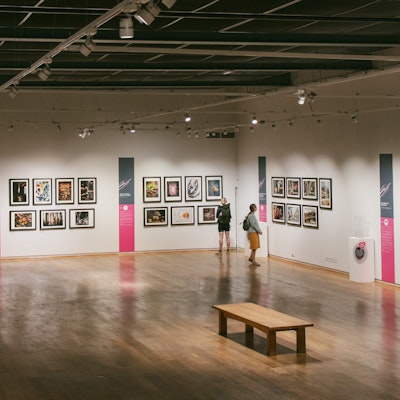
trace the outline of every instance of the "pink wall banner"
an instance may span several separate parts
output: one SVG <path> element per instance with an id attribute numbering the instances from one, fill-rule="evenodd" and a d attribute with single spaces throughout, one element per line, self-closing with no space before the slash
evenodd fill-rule
<path id="1" fill-rule="evenodd" d="M 259 205 L 258 209 L 259 215 L 259 222 L 267 222 L 267 207 L 266 200 L 267 196 L 266 181 L 266 157 L 261 155 L 258 159 L 258 174 L 259 180 L 258 178 Z"/>
<path id="2" fill-rule="evenodd" d="M 134 158 L 119 158 L 119 252 L 131 252 L 135 251 L 135 242 L 134 219 L 135 214 L 134 205 Z"/>
<path id="3" fill-rule="evenodd" d="M 393 173 L 392 154 L 380 154 L 380 192 L 381 236 L 381 252 L 382 280 L 386 282 L 393 283 L 395 282 L 395 265 L 394 261 L 395 257 L 394 246 L 394 214 L 393 191 Z"/>

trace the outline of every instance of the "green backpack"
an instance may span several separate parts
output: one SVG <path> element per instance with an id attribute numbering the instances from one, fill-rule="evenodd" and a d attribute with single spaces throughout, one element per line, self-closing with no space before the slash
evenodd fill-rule
<path id="1" fill-rule="evenodd" d="M 242 226 L 243 226 L 243 230 L 248 231 L 250 227 L 250 224 L 248 220 L 248 216 L 246 216 L 243 221 Z"/>

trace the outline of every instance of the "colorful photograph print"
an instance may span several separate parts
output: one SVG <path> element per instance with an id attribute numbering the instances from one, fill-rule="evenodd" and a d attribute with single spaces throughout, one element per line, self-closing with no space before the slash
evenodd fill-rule
<path id="1" fill-rule="evenodd" d="M 186 176 L 185 179 L 185 201 L 201 201 L 202 199 L 202 177 L 200 176 Z"/>
<path id="2" fill-rule="evenodd" d="M 10 231 L 15 231 L 36 230 L 36 211 L 10 211 Z"/>
<path id="3" fill-rule="evenodd" d="M 165 202 L 178 202 L 182 201 L 182 181 L 181 177 L 165 177 L 164 180 L 164 186 Z"/>
<path id="4" fill-rule="evenodd" d="M 222 199 L 223 193 L 222 180 L 222 176 L 206 176 L 205 179 L 206 185 L 205 183 L 206 193 L 206 201 L 213 201 Z"/>
<path id="5" fill-rule="evenodd" d="M 72 178 L 57 178 L 55 181 L 55 187 L 56 195 L 55 193 L 56 200 L 56 204 L 73 204 L 74 200 L 74 179 Z"/>
<path id="6" fill-rule="evenodd" d="M 211 206 L 198 206 L 198 224 L 215 224 L 218 222 L 217 217 L 217 213 L 218 205 L 215 205 Z"/>
<path id="7" fill-rule="evenodd" d="M 90 208 L 91 209 L 71 209 L 70 212 L 69 223 L 70 229 L 83 228 L 94 228 L 95 224 L 95 210 Z"/>
<path id="8" fill-rule="evenodd" d="M 288 225 L 302 226 L 301 225 L 301 205 L 297 204 L 287 204 L 286 206 L 287 216 L 286 221 Z"/>
<path id="9" fill-rule="evenodd" d="M 283 177 L 272 177 L 271 180 L 271 192 L 273 197 L 285 197 L 285 178 Z"/>
<path id="10" fill-rule="evenodd" d="M 272 203 L 272 221 L 275 222 L 284 224 L 285 222 L 285 204 L 283 203 Z"/>
<path id="11" fill-rule="evenodd" d="M 144 177 L 143 180 L 143 201 L 146 202 L 161 202 L 161 178 L 159 177 Z"/>
<path id="12" fill-rule="evenodd" d="M 40 210 L 40 230 L 59 229 L 66 229 L 66 210 Z"/>
<path id="13" fill-rule="evenodd" d="M 168 211 L 167 207 L 147 207 L 149 208 L 144 208 L 144 226 L 167 226 L 168 224 Z"/>
<path id="14" fill-rule="evenodd" d="M 189 206 L 187 207 L 171 207 L 171 225 L 193 225 L 194 223 L 194 208 L 193 206 Z"/>
<path id="15" fill-rule="evenodd" d="M 287 178 L 286 179 L 286 196 L 289 198 L 300 198 L 301 196 L 301 189 L 300 182 L 301 182 L 300 178 L 295 178 L 289 177 Z"/>
<path id="16" fill-rule="evenodd" d="M 18 205 L 29 205 L 29 179 L 9 179 L 9 184 L 10 204 L 11 206 Z"/>
<path id="17" fill-rule="evenodd" d="M 320 208 L 323 209 L 332 209 L 332 179 L 328 178 L 320 178 L 319 181 L 319 190 Z"/>
<path id="18" fill-rule="evenodd" d="M 78 203 L 81 204 L 93 204 L 97 202 L 97 182 L 96 178 L 78 178 L 78 191 L 79 189 L 78 198 Z"/>
<path id="19" fill-rule="evenodd" d="M 303 205 L 303 226 L 305 227 L 318 228 L 318 208 L 317 206 L 313 206 Z"/>
<path id="20" fill-rule="evenodd" d="M 36 205 L 48 205 L 52 204 L 52 180 L 50 179 L 33 179 L 33 204 Z"/>
<path id="21" fill-rule="evenodd" d="M 302 195 L 303 199 L 313 200 L 317 200 L 318 199 L 317 186 L 317 178 L 303 178 L 302 181 Z"/>

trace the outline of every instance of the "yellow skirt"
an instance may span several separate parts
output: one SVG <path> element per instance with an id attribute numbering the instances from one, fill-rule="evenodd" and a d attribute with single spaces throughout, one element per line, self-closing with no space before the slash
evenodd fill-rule
<path id="1" fill-rule="evenodd" d="M 250 232 L 252 233 L 248 233 L 248 237 L 250 241 L 250 248 L 251 250 L 255 250 L 259 248 L 260 248 L 259 234 L 256 232 Z"/>

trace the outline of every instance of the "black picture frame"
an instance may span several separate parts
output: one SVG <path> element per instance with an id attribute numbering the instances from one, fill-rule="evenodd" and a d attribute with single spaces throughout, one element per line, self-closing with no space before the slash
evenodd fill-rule
<path id="1" fill-rule="evenodd" d="M 306 227 L 318 229 L 319 228 L 318 213 L 318 206 L 310 205 L 303 205 L 302 210 L 302 223 L 303 227 Z"/>
<path id="2" fill-rule="evenodd" d="M 319 181 L 319 205 L 320 209 L 323 209 L 332 210 L 332 179 L 330 178 L 320 178 Z"/>
<path id="3" fill-rule="evenodd" d="M 161 177 L 143 177 L 143 202 L 146 203 L 150 203 L 161 202 Z"/>
<path id="4" fill-rule="evenodd" d="M 286 180 L 286 196 L 287 198 L 291 198 L 300 199 L 301 197 L 301 178 L 299 177 L 287 177 Z"/>
<path id="5" fill-rule="evenodd" d="M 69 229 L 80 229 L 95 228 L 95 208 L 82 208 L 80 209 L 69 209 Z"/>
<path id="6" fill-rule="evenodd" d="M 299 204 L 294 204 L 288 203 L 286 206 L 286 222 L 288 225 L 301 226 L 301 219 L 302 215 L 301 210 L 301 205 Z"/>
<path id="7" fill-rule="evenodd" d="M 82 177 L 78 179 L 78 204 L 93 204 L 97 203 L 97 178 L 93 177 L 90 178 Z"/>
<path id="8" fill-rule="evenodd" d="M 285 196 L 285 178 L 283 177 L 272 177 L 271 180 L 271 193 L 272 197 L 277 197 L 284 198 Z"/>
<path id="9" fill-rule="evenodd" d="M 194 225 L 195 221 L 195 213 L 194 206 L 178 206 L 176 207 L 171 207 L 171 225 Z"/>
<path id="10" fill-rule="evenodd" d="M 206 176 L 205 179 L 205 187 L 206 201 L 215 201 L 220 200 L 223 196 L 223 177 L 220 175 L 216 175 L 212 176 Z"/>
<path id="11" fill-rule="evenodd" d="M 317 178 L 302 178 L 302 195 L 303 199 L 310 200 L 318 200 L 318 182 Z"/>
<path id="12" fill-rule="evenodd" d="M 272 221 L 276 223 L 286 224 L 285 223 L 286 220 L 285 203 L 272 202 Z"/>
<path id="13" fill-rule="evenodd" d="M 66 209 L 54 209 L 52 210 L 40 210 L 40 230 L 45 230 L 66 229 Z"/>
<path id="14" fill-rule="evenodd" d="M 10 211 L 9 221 L 10 225 L 9 227 L 10 231 L 29 231 L 36 230 L 36 210 L 19 210 L 17 211 Z"/>
<path id="15" fill-rule="evenodd" d="M 200 205 L 197 207 L 197 211 L 198 215 L 197 218 L 197 222 L 199 225 L 202 224 L 217 224 L 218 222 L 217 213 L 218 205 Z"/>
<path id="16" fill-rule="evenodd" d="M 73 204 L 74 202 L 74 178 L 56 178 L 55 181 L 55 203 L 58 204 Z"/>
<path id="17" fill-rule="evenodd" d="M 169 177 L 164 177 L 164 201 L 167 202 L 181 202 L 182 200 L 182 178 L 179 176 L 167 176 Z"/>
<path id="18" fill-rule="evenodd" d="M 168 226 L 168 208 L 166 207 L 145 207 L 144 210 L 144 227 L 163 226 Z"/>
<path id="19" fill-rule="evenodd" d="M 186 202 L 197 201 L 202 201 L 202 176 L 185 176 L 185 181 L 184 179 L 185 187 L 185 200 Z"/>
<path id="20" fill-rule="evenodd" d="M 9 202 L 10 206 L 18 206 L 29 205 L 29 198 L 30 194 L 29 187 L 29 179 L 9 179 Z"/>
<path id="21" fill-rule="evenodd" d="M 52 178 L 34 178 L 32 186 L 33 198 L 33 205 L 52 205 Z"/>

